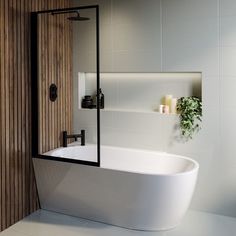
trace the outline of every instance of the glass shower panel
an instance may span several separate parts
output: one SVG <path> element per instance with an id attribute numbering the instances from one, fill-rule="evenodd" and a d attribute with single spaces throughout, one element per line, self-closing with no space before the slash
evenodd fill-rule
<path id="1" fill-rule="evenodd" d="M 37 24 L 38 64 L 37 68 L 38 72 L 38 110 L 39 114 L 38 123 L 38 154 L 48 158 L 53 157 L 64 158 L 83 164 L 97 165 L 98 159 L 98 146 L 97 148 L 98 133 L 96 97 L 97 89 L 97 73 L 98 63 L 97 59 L 98 51 L 97 49 L 98 41 L 97 7 L 92 7 L 87 9 L 81 8 L 68 10 L 64 9 L 47 12 L 42 12 L 37 15 Z M 94 73 L 95 79 L 86 80 L 84 75 L 89 72 Z"/>

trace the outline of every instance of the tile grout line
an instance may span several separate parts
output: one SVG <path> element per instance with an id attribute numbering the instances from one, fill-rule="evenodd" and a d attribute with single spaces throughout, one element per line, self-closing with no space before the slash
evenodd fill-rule
<path id="1" fill-rule="evenodd" d="M 110 18 L 111 16 L 110 20 L 111 30 L 110 34 L 111 40 L 111 70 L 114 71 L 114 47 L 113 32 L 114 34 L 113 27 L 114 27 L 113 24 L 113 0 L 110 0 L 110 15 L 111 13 Z"/>
<path id="2" fill-rule="evenodd" d="M 221 91 L 220 91 L 222 80 L 222 71 L 221 66 L 222 56 L 221 49 L 222 51 L 221 45 L 222 47 L 221 30 L 221 13 L 220 4 L 220 0 L 217 1 L 217 5 L 218 23 L 218 56 L 218 72 L 219 76 L 218 81 L 219 86 L 218 90 L 219 89 L 218 93 L 219 93 L 218 102 L 218 106 L 219 112 L 221 109 Z M 219 127 L 218 130 L 219 140 L 221 137 L 221 113 L 219 113 L 218 122 Z"/>
<path id="3" fill-rule="evenodd" d="M 161 43 L 160 41 L 161 45 L 161 72 L 163 72 L 163 13 L 162 4 L 162 0 L 160 0 L 160 37 Z"/>

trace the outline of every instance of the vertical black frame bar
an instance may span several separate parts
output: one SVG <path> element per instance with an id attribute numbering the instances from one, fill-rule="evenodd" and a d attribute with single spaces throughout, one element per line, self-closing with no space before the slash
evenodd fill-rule
<path id="1" fill-rule="evenodd" d="M 38 153 L 38 148 L 39 136 L 38 138 L 39 131 L 39 127 L 38 108 L 39 104 L 38 91 L 38 34 L 38 15 L 40 14 L 58 12 L 58 13 L 67 11 L 68 12 L 76 10 L 89 9 L 95 8 L 96 12 L 96 65 L 97 73 L 96 79 L 97 89 L 96 94 L 99 99 L 100 79 L 100 33 L 99 24 L 100 26 L 99 19 L 99 5 L 91 5 L 89 6 L 85 6 L 69 8 L 65 8 L 46 10 L 34 12 L 31 12 L 31 102 L 32 116 L 31 114 L 32 120 L 32 157 L 35 158 L 45 159 L 49 160 L 65 162 L 74 163 L 93 166 L 100 167 L 100 144 L 101 146 L 100 137 L 100 103 L 98 98 L 97 101 L 97 162 L 86 161 L 78 160 L 67 158 L 63 158 L 52 156 L 43 155 Z"/>
<path id="2" fill-rule="evenodd" d="M 100 49 L 99 44 L 100 46 L 100 41 L 99 34 L 100 36 L 99 29 L 99 6 L 97 6 L 96 9 L 96 60 L 97 66 L 96 70 L 97 74 L 97 158 L 99 168 L 100 166 L 100 144 L 101 146 L 100 139 Z"/>
<path id="3" fill-rule="evenodd" d="M 32 156 L 35 157 L 38 155 L 38 139 L 39 141 L 38 132 L 38 104 L 39 106 L 38 97 L 38 17 L 37 13 L 33 12 L 32 14 L 31 12 L 31 102 L 32 122 Z"/>

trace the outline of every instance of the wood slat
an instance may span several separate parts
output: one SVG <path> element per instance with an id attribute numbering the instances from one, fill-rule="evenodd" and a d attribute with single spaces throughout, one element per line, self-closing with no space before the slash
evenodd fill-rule
<path id="1" fill-rule="evenodd" d="M 67 0 L 0 0 L 0 232 L 37 209 L 39 205 L 32 162 L 31 147 L 31 99 L 30 101 L 31 87 L 30 28 L 30 12 L 45 9 L 69 7 L 71 2 Z M 72 86 L 71 81 L 71 63 L 70 34 L 69 25 L 64 16 L 54 16 L 46 15 L 40 18 L 39 31 L 39 43 L 40 59 L 39 63 L 40 89 L 40 139 L 40 150 L 43 152 L 61 145 L 60 139 L 61 131 L 66 129 L 70 132 L 72 127 L 71 120 L 71 92 Z M 53 82 L 58 85 L 58 91 L 59 99 L 54 103 L 50 102 L 48 96 L 49 85 Z M 67 98 L 63 98 L 66 94 Z"/>
<path id="2" fill-rule="evenodd" d="M 1 201 L 2 199 L 1 206 L 1 229 L 4 229 L 6 226 L 6 200 L 5 196 L 6 186 L 6 158 L 5 154 L 6 146 L 5 132 L 6 134 L 5 121 L 5 116 L 1 115 Z M 4 64 L 5 60 L 5 52 L 7 51 L 5 43 L 5 39 L 6 31 L 5 27 L 6 15 L 5 4 L 6 6 L 6 1 L 4 1 L 3 3 L 2 1 L 1 14 L 1 45 L 4 45 L 0 48 L 2 49 L 1 54 L 1 83 L 1 113 L 2 115 L 5 111 L 5 98 L 4 100 L 5 94 L 5 78 L 4 80 L 5 74 L 5 68 Z"/>
<path id="3" fill-rule="evenodd" d="M 2 193 L 1 195 L 2 189 L 2 154 L 2 137 L 0 134 L 0 218 L 2 218 Z M 3 1 L 0 1 L 0 42 L 2 42 L 3 34 L 3 24 L 2 26 L 3 18 L 3 10 L 4 8 Z M 1 65 L 3 64 L 3 47 L 0 47 L 0 93 L 2 92 L 2 88 L 1 90 L 2 84 L 2 80 L 1 80 L 3 73 L 3 69 Z M 1 96 L 0 97 L 0 113 L 2 113 L 2 109 Z M 2 128 L 2 116 L 0 116 L 0 128 Z M 2 229 L 2 225 L 0 222 L 0 232 Z"/>
<path id="4" fill-rule="evenodd" d="M 7 228 L 10 224 L 10 211 L 9 213 L 10 207 L 9 199 L 10 197 L 10 183 L 9 179 L 10 169 L 9 161 L 10 157 L 9 154 L 10 150 L 9 145 L 9 119 L 10 119 L 9 115 L 10 101 L 9 99 L 10 97 L 8 89 L 9 89 L 9 80 L 11 79 L 9 66 L 5 67 L 5 75 L 7 79 L 5 81 L 5 88 L 4 86 L 5 94 L 4 98 L 5 102 L 5 109 L 4 113 L 5 117 L 5 126 L 4 128 L 6 132 L 5 133 L 5 190 L 3 194 L 5 194 L 5 215 L 6 219 L 5 221 L 5 225 Z M 5 22 L 5 49 L 6 47 L 5 56 L 5 60 L 8 65 L 10 65 L 10 35 L 10 21 L 9 16 L 11 11 L 7 11 L 7 9 L 10 9 L 9 0 L 5 6 L 6 21 Z"/>

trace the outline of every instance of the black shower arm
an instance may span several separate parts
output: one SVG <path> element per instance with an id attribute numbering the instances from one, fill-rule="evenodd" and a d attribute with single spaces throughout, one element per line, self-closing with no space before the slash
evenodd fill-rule
<path id="1" fill-rule="evenodd" d="M 72 10 L 70 11 L 62 11 L 56 12 L 52 12 L 51 15 L 63 14 L 70 13 L 78 13 L 78 10 Z"/>

